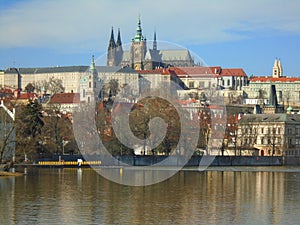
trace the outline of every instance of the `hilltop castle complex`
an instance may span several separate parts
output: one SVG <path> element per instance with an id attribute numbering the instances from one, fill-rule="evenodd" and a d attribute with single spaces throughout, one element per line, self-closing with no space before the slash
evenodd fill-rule
<path id="1" fill-rule="evenodd" d="M 176 96 L 191 118 L 200 118 L 198 112 L 219 110 L 214 105 L 213 98 L 209 99 L 209 95 L 215 98 L 224 98 L 224 102 L 239 111 L 244 110 L 248 114 L 254 107 L 253 114 L 246 115 L 242 120 L 237 114 L 231 115 L 234 121 L 226 127 L 227 133 L 223 143 L 228 155 L 239 155 L 285 156 L 293 155 L 300 156 L 300 114 L 300 95 L 300 77 L 287 77 L 283 75 L 282 65 L 279 59 L 275 59 L 274 65 L 269 67 L 271 76 L 248 76 L 242 68 L 223 68 L 219 66 L 200 66 L 195 62 L 188 49 L 159 49 L 155 31 L 152 41 L 147 44 L 147 40 L 142 31 L 141 21 L 139 17 L 135 35 L 131 40 L 128 50 L 122 45 L 120 29 L 118 31 L 116 41 L 113 28 L 109 39 L 106 66 L 96 66 L 93 56 L 90 66 L 76 66 L 29 68 L 9 68 L 0 71 L 0 99 L 4 101 L 12 101 L 37 98 L 46 106 L 59 106 L 60 111 L 71 113 L 82 103 L 94 103 L 103 99 L 102 103 L 115 98 L 117 91 L 126 90 L 123 100 L 123 104 L 134 104 L 148 90 L 154 90 L 158 93 L 161 89 L 162 82 L 166 90 L 174 81 L 182 88 L 169 94 Z M 49 84 L 57 82 L 63 88 L 58 91 L 51 91 Z M 32 87 L 29 92 L 27 86 Z"/>
<path id="2" fill-rule="evenodd" d="M 188 49 L 181 49 L 159 50 L 158 47 L 156 37 L 156 31 L 154 34 L 153 44 L 152 48 L 147 48 L 147 41 L 142 32 L 141 21 L 139 17 L 138 21 L 138 25 L 136 29 L 136 35 L 132 38 L 131 42 L 130 51 L 123 50 L 121 39 L 120 30 L 119 28 L 117 36 L 117 40 L 115 43 L 113 27 L 112 29 L 108 47 L 107 60 L 107 66 L 113 66 L 130 67 L 136 70 L 149 70 L 157 68 L 164 68 L 172 66 L 175 67 L 189 67 L 195 65 L 194 61 Z"/>

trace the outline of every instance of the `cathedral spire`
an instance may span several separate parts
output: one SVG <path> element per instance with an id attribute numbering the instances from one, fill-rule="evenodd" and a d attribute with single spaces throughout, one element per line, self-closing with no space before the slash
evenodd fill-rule
<path id="1" fill-rule="evenodd" d="M 116 45 L 117 47 L 122 45 L 120 33 L 120 28 L 118 28 L 118 32 Z"/>
<path id="2" fill-rule="evenodd" d="M 94 55 L 92 55 L 92 61 L 90 67 L 90 72 L 93 73 L 95 72 L 95 68 Z"/>
<path id="3" fill-rule="evenodd" d="M 114 37 L 113 27 L 112 26 L 110 41 L 109 39 L 109 44 L 108 49 L 111 50 L 109 49 L 114 49 L 116 46 L 115 42 Z"/>
<path id="4" fill-rule="evenodd" d="M 137 25 L 136 31 L 137 31 L 135 36 L 134 41 L 138 42 L 143 40 L 142 31 L 141 24 L 140 15 L 138 18 L 138 27 Z"/>
<path id="5" fill-rule="evenodd" d="M 117 66 L 121 65 L 121 64 L 123 57 L 123 53 L 122 44 L 121 40 L 120 29 L 118 29 L 117 41 L 116 44 L 115 59 L 115 65 L 117 65 Z"/>
<path id="6" fill-rule="evenodd" d="M 156 31 L 154 31 L 154 35 L 153 46 L 153 50 L 157 50 L 157 46 L 156 35 Z"/>

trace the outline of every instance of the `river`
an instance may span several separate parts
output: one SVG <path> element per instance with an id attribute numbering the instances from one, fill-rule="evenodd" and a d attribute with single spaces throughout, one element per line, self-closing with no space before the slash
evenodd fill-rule
<path id="1" fill-rule="evenodd" d="M 167 180 L 154 185 L 137 187 L 121 185 L 107 180 L 90 168 L 61 168 L 57 169 L 51 168 L 27 168 L 26 175 L 19 177 L 0 177 L 0 224 L 4 225 L 9 224 L 300 224 L 300 167 L 219 167 L 200 172 L 195 168 L 184 169 Z"/>

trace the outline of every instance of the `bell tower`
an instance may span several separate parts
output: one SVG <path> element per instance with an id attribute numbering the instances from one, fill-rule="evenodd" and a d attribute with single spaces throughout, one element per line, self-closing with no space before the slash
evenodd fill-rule
<path id="1" fill-rule="evenodd" d="M 276 58 L 274 62 L 273 70 L 272 75 L 273 78 L 278 78 L 282 77 L 282 66 L 280 61 L 281 60 Z"/>
<path id="2" fill-rule="evenodd" d="M 140 70 L 144 69 L 144 61 L 146 53 L 147 48 L 146 45 L 146 39 L 142 34 L 141 21 L 139 16 L 138 21 L 138 25 L 136 29 L 136 34 L 134 38 L 132 38 L 130 50 L 130 63 L 132 68 L 136 70 Z"/>

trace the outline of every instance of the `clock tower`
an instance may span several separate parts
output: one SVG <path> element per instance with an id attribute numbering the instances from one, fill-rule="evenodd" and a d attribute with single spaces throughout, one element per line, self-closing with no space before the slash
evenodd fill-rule
<path id="1" fill-rule="evenodd" d="M 144 61 L 146 53 L 147 48 L 146 45 L 146 39 L 142 34 L 141 21 L 139 16 L 138 21 L 138 25 L 136 30 L 136 34 L 134 38 L 132 38 L 130 50 L 130 63 L 132 68 L 136 70 L 140 70 L 144 69 Z"/>

